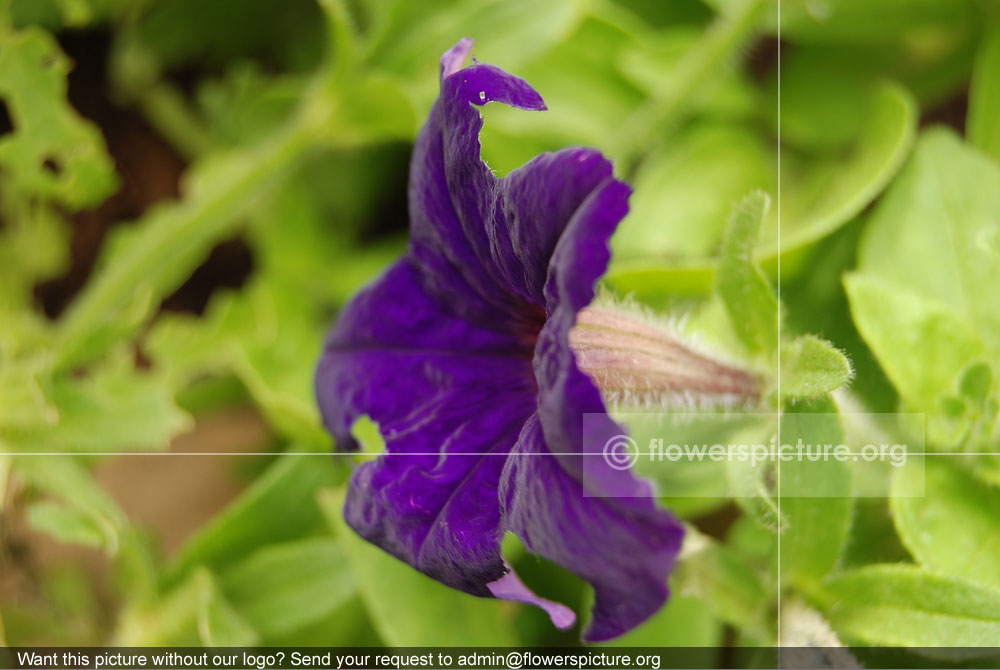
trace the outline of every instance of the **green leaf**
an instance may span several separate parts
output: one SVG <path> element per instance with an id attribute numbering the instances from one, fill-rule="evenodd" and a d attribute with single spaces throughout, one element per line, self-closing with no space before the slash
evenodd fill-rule
<path id="1" fill-rule="evenodd" d="M 748 350 L 755 354 L 761 354 L 769 358 L 778 350 L 779 308 L 777 299 L 766 277 L 754 261 L 753 252 L 760 234 L 761 224 L 770 203 L 769 196 L 759 191 L 746 196 L 733 210 L 723 240 L 722 256 L 719 265 L 716 289 L 726 309 L 732 326 Z"/>
<path id="2" fill-rule="evenodd" d="M 15 456 L 14 463 L 18 476 L 31 486 L 47 496 L 61 501 L 63 508 L 55 513 L 51 507 L 43 509 L 40 518 L 37 511 L 35 521 L 41 523 L 41 527 L 61 540 L 73 535 L 74 542 L 85 536 L 96 541 L 95 531 L 101 534 L 100 542 L 90 546 L 100 546 L 111 556 L 118 552 L 127 521 L 126 517 L 115 501 L 109 496 L 77 458 L 70 456 Z"/>
<path id="3" fill-rule="evenodd" d="M 478 598 L 450 588 L 423 575 L 411 567 L 357 536 L 342 518 L 344 492 L 324 491 L 320 497 L 320 505 L 348 558 L 357 587 L 373 623 L 384 643 L 390 646 L 509 646 L 518 644 L 513 629 L 514 608 L 522 606 L 491 599 Z"/>
<path id="4" fill-rule="evenodd" d="M 438 69 L 437 56 L 453 45 L 461 35 L 476 36 L 474 55 L 485 62 L 502 63 L 512 70 L 544 53 L 554 44 L 559 42 L 575 26 L 580 14 L 579 6 L 567 0 L 560 0 L 539 5 L 531 0 L 468 0 L 446 2 L 435 11 L 422 5 L 396 0 L 376 9 L 378 22 L 368 45 L 366 59 L 377 71 L 385 72 L 408 86 L 420 109 L 428 108 L 438 86 Z M 525 22 L 524 17 L 531 15 L 533 20 Z"/>
<path id="5" fill-rule="evenodd" d="M 1000 227 L 1000 165 L 963 143 L 952 131 L 940 128 L 925 131 L 911 161 L 874 212 L 859 246 L 859 272 L 846 280 L 854 322 L 909 408 L 927 413 L 929 442 L 935 446 L 957 448 L 966 442 L 973 450 L 990 444 L 990 411 L 982 411 L 995 402 L 996 380 L 987 400 L 970 402 L 958 394 L 967 369 L 973 364 L 1000 365 L 1000 304 L 994 298 L 1000 287 L 1000 267 L 991 243 Z"/>
<path id="6" fill-rule="evenodd" d="M 819 579 L 832 570 L 837 563 L 846 543 L 853 508 L 852 471 L 851 463 L 832 459 L 818 460 L 796 457 L 779 464 L 780 511 L 787 524 L 781 534 L 781 577 L 792 582 Z M 781 420 L 780 443 L 796 447 L 800 442 L 815 455 L 828 446 L 832 448 L 845 443 L 844 430 L 834 404 L 828 398 L 805 403 L 794 403 L 787 406 Z"/>
<path id="7" fill-rule="evenodd" d="M 830 234 L 855 217 L 885 189 L 900 170 L 914 143 L 919 112 L 916 102 L 908 91 L 896 84 L 884 83 L 871 89 L 864 109 L 865 121 L 846 159 L 825 161 L 815 166 L 811 174 L 803 169 L 797 169 L 794 159 L 782 166 L 782 203 L 780 232 L 773 216 L 768 222 L 760 248 L 761 258 L 774 259 L 781 253 L 788 253 L 806 246 Z"/>
<path id="8" fill-rule="evenodd" d="M 134 609 L 123 613 L 114 642 L 118 646 L 253 646 L 260 638 L 248 622 L 241 617 L 224 597 L 213 574 L 202 567 L 191 575 L 189 579 L 172 591 L 163 601 L 143 610 Z"/>
<path id="9" fill-rule="evenodd" d="M 327 127 L 329 108 L 335 103 L 320 93 L 307 95 L 298 111 L 289 123 L 251 147 L 210 154 L 191 168 L 185 180 L 185 197 L 180 201 L 160 205 L 150 210 L 137 225 L 119 229 L 107 244 L 95 275 L 60 320 L 58 341 L 55 350 L 56 368 L 64 369 L 98 358 L 113 342 L 132 336 L 161 298 L 179 286 L 207 255 L 213 246 L 240 226 L 244 215 L 276 184 L 281 182 L 293 167 L 312 147 L 318 133 Z"/>
<path id="10" fill-rule="evenodd" d="M 13 431 L 55 425 L 59 419 L 59 413 L 50 398 L 46 396 L 43 386 L 48 384 L 46 372 L 42 364 L 37 359 L 0 367 L 0 436 L 9 435 Z"/>
<path id="11" fill-rule="evenodd" d="M 844 354 L 825 341 L 815 336 L 807 335 L 781 345 L 781 366 L 779 387 L 783 398 L 813 398 L 832 391 L 846 384 L 853 374 L 850 363 Z"/>
<path id="12" fill-rule="evenodd" d="M 700 599 L 674 594 L 663 608 L 633 630 L 605 644 L 612 647 L 705 647 L 704 653 L 694 652 L 707 663 L 713 657 L 722 637 L 722 627 L 704 602 Z"/>
<path id="13" fill-rule="evenodd" d="M 0 213 L 5 223 L 0 232 L 0 316 L 3 320 L 11 319 L 7 314 L 17 309 L 31 308 L 34 302 L 33 288 L 39 281 L 55 276 L 64 270 L 69 257 L 69 228 L 53 208 L 36 202 L 26 202 L 3 196 L 6 190 L 0 182 Z M 31 341 L 24 343 L 29 346 L 38 346 L 40 342 Z"/>
<path id="14" fill-rule="evenodd" d="M 43 501 L 30 506 L 27 512 L 28 523 L 37 531 L 45 533 L 60 542 L 98 548 L 104 547 L 106 537 L 105 529 L 99 526 L 93 518 L 81 510 L 49 501 Z"/>
<path id="15" fill-rule="evenodd" d="M 61 377 L 53 381 L 51 397 L 59 415 L 58 424 L 42 438 L 48 448 L 56 450 L 106 452 L 122 450 L 150 450 L 165 449 L 172 438 L 190 428 L 192 424 L 190 417 L 175 405 L 172 392 L 162 375 L 134 370 L 129 359 L 119 357 L 100 366 L 88 377 L 80 379 Z"/>
<path id="16" fill-rule="evenodd" d="M 968 141 L 1000 162 L 1000 22 L 996 22 L 992 29 L 982 41 L 973 72 L 973 78 L 970 86 L 968 114 L 966 124 Z"/>
<path id="17" fill-rule="evenodd" d="M 688 52 L 696 46 L 703 33 L 702 28 L 689 23 L 676 23 L 650 34 L 648 38 L 623 50 L 620 67 L 626 76 L 650 94 L 663 86 L 664 78 L 674 71 Z M 712 73 L 712 77 L 704 77 L 697 89 L 691 92 L 688 111 L 692 115 L 720 118 L 745 119 L 755 116 L 759 107 L 759 94 L 750 78 L 741 69 L 723 67 Z M 664 9 L 676 5 L 663 5 Z"/>
<path id="18" fill-rule="evenodd" d="M 778 591 L 769 592 L 768 587 L 754 568 L 747 563 L 741 554 L 689 528 L 685 541 L 685 547 L 671 582 L 674 592 L 679 596 L 695 598 L 702 601 L 716 617 L 742 629 L 762 642 L 769 642 L 773 635 L 773 619 L 768 612 L 769 602 Z"/>
<path id="19" fill-rule="evenodd" d="M 891 507 L 897 530 L 909 552 L 929 570 L 942 575 L 960 578 L 1000 588 L 1000 488 L 985 483 L 950 459 L 929 457 L 922 468 L 900 468 L 895 474 L 892 485 Z"/>
<path id="20" fill-rule="evenodd" d="M 172 315 L 157 322 L 149 336 L 148 349 L 154 360 L 165 367 L 170 378 L 177 384 L 185 384 L 204 375 L 213 375 L 229 370 L 238 377 L 275 430 L 290 440 L 313 450 L 328 450 L 331 438 L 321 425 L 313 384 L 315 364 L 321 352 L 324 325 L 315 303 L 283 282 L 261 277 L 241 292 L 218 295 L 212 302 L 205 317 L 197 319 L 184 315 Z"/>
<path id="21" fill-rule="evenodd" d="M 97 204 L 113 192 L 119 183 L 112 162 L 107 154 L 99 131 L 76 114 L 66 100 L 66 78 L 71 66 L 70 61 L 59 49 L 55 39 L 43 30 L 36 28 L 13 31 L 5 25 L 0 25 L 0 95 L 10 112 L 14 131 L 0 137 L 0 166 L 8 183 L 19 197 L 27 198 L 35 196 L 55 201 L 74 211 Z"/>
<path id="22" fill-rule="evenodd" d="M 905 647 L 993 647 L 1000 636 L 1000 591 L 956 579 L 933 575 L 915 566 L 899 564 L 871 566 L 836 576 L 826 582 L 817 598 L 829 621 L 842 638 L 870 644 Z"/>
<path id="23" fill-rule="evenodd" d="M 321 451 L 328 451 L 332 439 L 322 426 L 315 396 L 314 381 L 315 365 L 322 351 L 323 328 L 318 317 L 310 323 L 306 316 L 315 312 L 315 306 L 293 291 L 285 290 L 279 283 L 260 281 L 234 299 L 230 306 L 231 329 L 235 338 L 233 369 L 276 430 L 294 441 Z"/>
<path id="24" fill-rule="evenodd" d="M 951 28 L 972 25 L 979 19 L 975 3 L 969 0 L 824 0 L 821 4 L 798 1 L 782 3 L 772 0 L 772 10 L 768 17 L 767 28 L 776 33 L 779 19 L 783 37 L 799 42 L 863 44 L 896 41 L 904 34 L 937 35 Z M 708 0 L 708 4 L 723 11 L 730 11 L 736 0 Z"/>
<path id="25" fill-rule="evenodd" d="M 0 432 L 14 449 L 27 452 L 65 452 L 108 453 L 124 450 L 153 450 L 166 448 L 171 439 L 191 426 L 190 417 L 177 407 L 166 379 L 161 373 L 135 371 L 130 352 L 120 351 L 92 371 L 89 376 L 58 376 L 50 378 L 39 375 L 22 379 L 21 398 L 14 398 L 24 412 L 19 418 L 21 425 L 0 421 Z M 22 366 L 15 366 L 9 369 L 16 374 Z M 38 398 L 39 390 L 45 395 Z"/>
<path id="26" fill-rule="evenodd" d="M 850 302 L 852 315 L 860 333 L 877 357 L 887 375 L 901 394 L 916 408 L 931 412 L 939 412 L 938 399 L 955 387 L 962 372 L 969 364 L 984 357 L 986 349 L 981 337 L 963 317 L 947 305 L 921 296 L 899 285 L 890 284 L 870 274 L 853 273 L 846 276 L 844 282 Z"/>
<path id="27" fill-rule="evenodd" d="M 294 540 L 313 535 L 324 525 L 315 501 L 315 494 L 320 488 L 338 484 L 344 474 L 329 455 L 310 453 L 306 455 L 283 455 L 239 497 L 187 542 L 167 574 L 167 582 L 175 582 L 197 565 L 202 564 L 219 570 L 236 562 L 263 545 Z"/>
<path id="28" fill-rule="evenodd" d="M 332 123 L 331 140 L 340 145 L 364 145 L 376 142 L 403 141 L 411 140 L 417 126 L 413 107 L 398 85 L 392 79 L 369 76 L 363 79 L 345 95 L 352 103 L 340 107 Z"/>
<path id="29" fill-rule="evenodd" d="M 780 241 L 776 210 L 765 222 L 757 259 L 768 272 L 776 269 L 779 254 L 784 262 L 783 271 L 787 273 L 805 247 L 830 234 L 858 215 L 893 179 L 912 147 L 917 121 L 917 107 L 911 95 L 897 85 L 883 84 L 872 89 L 866 108 L 865 122 L 845 158 L 842 151 L 810 159 L 784 149 L 782 153 L 782 188 Z M 736 196 L 729 194 L 727 160 L 748 164 L 758 176 L 755 186 L 775 190 L 771 182 L 777 173 L 777 159 L 751 158 L 743 147 L 735 155 L 722 146 L 706 155 L 716 168 L 699 165 L 701 158 L 680 164 L 684 170 L 703 171 L 708 181 L 692 188 L 691 210 L 672 202 L 650 217 L 624 221 L 622 247 L 633 252 L 616 256 L 606 280 L 616 291 L 635 294 L 638 298 L 654 300 L 665 294 L 704 294 L 712 287 L 715 261 L 711 257 L 678 255 L 676 246 L 667 254 L 662 253 L 672 237 L 657 230 L 674 210 L 685 216 L 693 213 L 718 211 L 720 202 L 713 203 L 707 184 L 714 185 L 716 177 L 722 180 L 718 196 L 724 207 Z M 677 227 L 685 237 L 693 234 L 702 255 L 715 249 L 701 230 L 722 230 L 720 217 L 713 220 L 700 218 L 698 227 L 679 218 Z M 641 245 L 628 242 L 642 239 L 652 251 L 643 253 Z M 687 202 L 687 194 L 681 191 L 678 202 Z M 745 140 L 735 146 L 744 147 Z"/>
<path id="30" fill-rule="evenodd" d="M 1000 357 L 1000 303 L 994 298 L 1000 287 L 1000 267 L 986 242 L 998 230 L 1000 214 L 1000 165 L 965 145 L 950 129 L 934 128 L 923 133 L 911 160 L 871 217 L 859 248 L 859 268 L 861 272 L 912 292 L 955 314 L 980 336 L 993 354 Z"/>
<path id="31" fill-rule="evenodd" d="M 635 192 L 630 201 L 630 213 L 615 232 L 611 242 L 616 259 L 660 258 L 680 263 L 685 259 L 706 259 L 716 254 L 735 203 L 755 188 L 775 192 L 777 188 L 777 168 L 772 148 L 767 140 L 742 123 L 700 120 L 642 163 L 634 179 Z"/>
<path id="32" fill-rule="evenodd" d="M 311 538 L 299 541 L 267 546 L 257 551 L 242 561 L 226 569 L 220 576 L 221 588 L 234 608 L 264 637 L 281 636 L 321 620 L 338 609 L 354 596 L 356 590 L 347 558 L 336 541 L 328 538 Z"/>

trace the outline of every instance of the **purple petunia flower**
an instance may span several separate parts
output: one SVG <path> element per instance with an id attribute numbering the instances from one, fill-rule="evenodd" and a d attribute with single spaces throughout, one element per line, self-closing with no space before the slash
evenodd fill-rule
<path id="1" fill-rule="evenodd" d="M 657 508 L 647 484 L 594 458 L 583 477 L 583 413 L 604 416 L 595 426 L 588 420 L 588 443 L 599 444 L 624 432 L 606 413 L 602 391 L 676 392 L 676 345 L 648 329 L 588 307 L 609 261 L 608 239 L 628 210 L 629 187 L 612 176 L 612 164 L 595 150 L 575 148 L 542 155 L 499 180 L 480 158 L 481 116 L 475 107 L 494 100 L 527 110 L 545 110 L 541 96 L 523 80 L 485 63 L 461 68 L 473 42 L 465 38 L 441 58 L 441 94 L 417 140 L 412 161 L 409 190 L 411 238 L 407 253 L 350 303 L 329 335 L 317 374 L 317 395 L 325 422 L 341 449 L 357 449 L 349 429 L 365 413 L 380 425 L 387 454 L 358 468 L 352 478 L 344 516 L 360 535 L 429 576 L 466 593 L 528 602 L 544 608 L 559 628 L 572 627 L 576 615 L 565 606 L 537 597 L 518 579 L 500 553 L 503 535 L 513 531 L 529 550 L 577 574 L 594 586 L 595 604 L 585 639 L 598 642 L 624 633 L 654 613 L 668 598 L 667 580 L 682 542 L 683 526 L 667 512 Z M 748 380 L 721 368 L 706 376 L 706 393 L 746 395 Z M 645 354 L 623 354 L 623 340 L 643 338 Z"/>

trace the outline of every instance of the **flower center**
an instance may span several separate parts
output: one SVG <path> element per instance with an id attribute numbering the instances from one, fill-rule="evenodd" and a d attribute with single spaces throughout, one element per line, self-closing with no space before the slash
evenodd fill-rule
<path id="1" fill-rule="evenodd" d="M 632 314 L 611 311 L 605 307 L 590 306 L 578 313 L 576 326 L 570 331 L 569 340 L 578 365 L 596 384 L 609 404 L 648 405 L 667 407 L 695 405 L 700 406 L 726 406 L 741 405 L 758 400 L 761 392 L 761 379 L 755 374 L 714 359 L 684 343 L 675 335 Z"/>

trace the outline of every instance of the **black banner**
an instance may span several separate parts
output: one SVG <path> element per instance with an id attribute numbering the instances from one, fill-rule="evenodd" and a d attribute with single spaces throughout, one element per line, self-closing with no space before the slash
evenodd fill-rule
<path id="1" fill-rule="evenodd" d="M 252 648 L 152 647 L 0 647 L 0 667 L 8 669 L 69 669 L 118 670 L 129 669 L 230 670 L 236 668 L 264 670 L 334 669 L 338 670 L 391 669 L 521 670 L 531 668 L 573 669 L 642 668 L 657 670 L 668 668 L 711 669 L 720 668 L 839 668 L 996 667 L 1000 658 L 1000 648 L 953 649 L 949 648 L 914 649 L 866 648 L 579 648 L 396 648 L 374 647 L 342 648 L 290 647 Z"/>

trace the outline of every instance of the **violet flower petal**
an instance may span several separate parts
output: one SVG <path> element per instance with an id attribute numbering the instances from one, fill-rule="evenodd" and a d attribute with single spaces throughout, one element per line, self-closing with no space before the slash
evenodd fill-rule
<path id="1" fill-rule="evenodd" d="M 499 550 L 499 502 L 495 494 L 505 455 L 514 444 L 524 422 L 536 407 L 529 351 L 512 339 L 452 316 L 444 305 L 424 293 L 410 260 L 403 259 L 352 301 L 329 336 L 317 373 L 317 393 L 324 420 L 342 448 L 357 448 L 349 431 L 355 420 L 365 413 L 380 425 L 388 454 L 357 469 L 352 478 L 345 511 L 348 524 L 365 538 L 431 576 L 451 586 L 478 595 L 491 595 L 486 585 L 506 573 Z"/>
<path id="2" fill-rule="evenodd" d="M 363 413 L 380 423 L 388 454 L 360 467 L 352 478 L 344 516 L 359 534 L 432 577 L 467 592 L 529 602 L 547 610 L 557 625 L 569 625 L 569 611 L 532 593 L 503 562 L 499 546 L 504 533 L 512 529 L 531 551 L 564 566 L 595 585 L 596 601 L 587 639 L 600 640 L 625 632 L 653 613 L 667 597 L 666 580 L 680 545 L 682 526 L 647 498 L 618 499 L 595 496 L 647 494 L 649 488 L 622 470 L 584 468 L 583 414 L 596 414 L 596 439 L 624 432 L 606 414 L 599 391 L 577 366 L 568 340 L 578 312 L 593 299 L 595 283 L 608 266 L 608 239 L 627 210 L 628 187 L 612 178 L 611 164 L 596 151 L 576 148 L 542 156 L 498 180 L 481 159 L 478 136 L 483 122 L 475 106 L 494 100 L 526 109 L 545 109 L 541 98 L 526 82 L 490 65 L 460 66 L 472 44 L 465 39 L 441 58 L 442 91 L 415 145 L 409 189 L 411 239 L 408 254 L 348 305 L 329 337 L 317 374 L 317 394 L 324 420 L 342 449 L 357 448 L 348 430 Z"/>
<path id="3" fill-rule="evenodd" d="M 583 637 L 587 642 L 603 641 L 627 632 L 662 607 L 669 593 L 666 582 L 680 548 L 684 529 L 670 515 L 655 508 L 650 499 L 632 500 L 586 496 L 580 481 L 569 474 L 558 459 L 546 451 L 540 421 L 534 415 L 527 423 L 521 438 L 508 459 L 501 485 L 505 526 L 521 538 L 528 550 L 572 571 L 593 585 L 595 597 L 592 619 Z"/>

